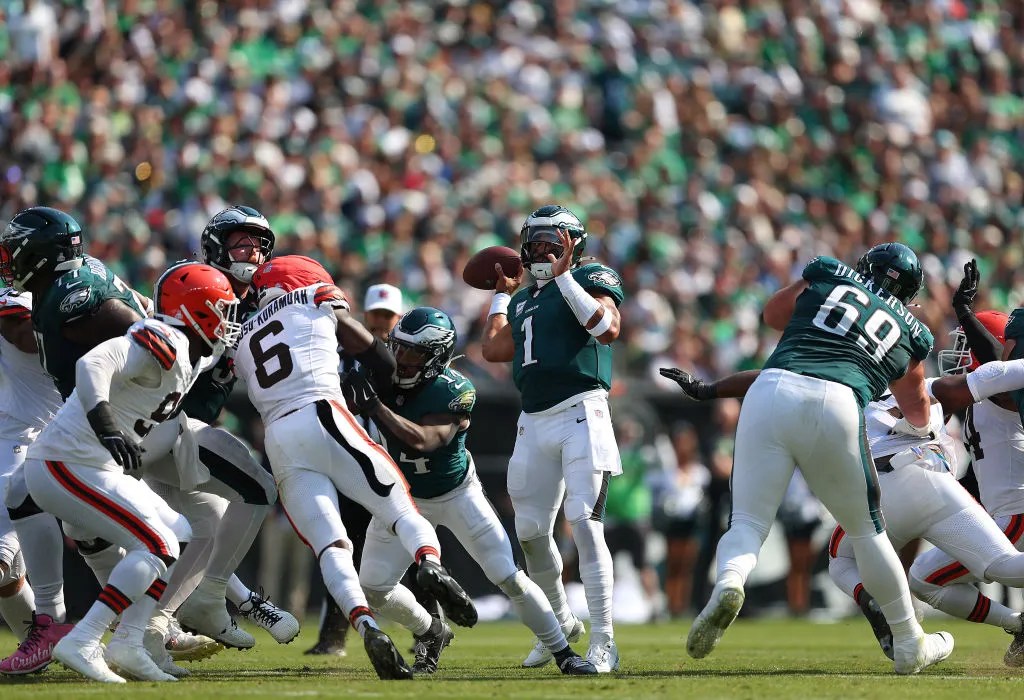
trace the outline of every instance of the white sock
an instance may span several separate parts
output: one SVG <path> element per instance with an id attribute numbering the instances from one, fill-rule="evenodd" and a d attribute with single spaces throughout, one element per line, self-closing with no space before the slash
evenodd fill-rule
<path id="1" fill-rule="evenodd" d="M 763 534 L 750 523 L 734 519 L 729 529 L 720 539 L 717 549 L 718 573 L 716 578 L 717 584 L 736 586 L 743 588 L 750 573 L 756 565 L 759 552 L 767 532 Z"/>
<path id="2" fill-rule="evenodd" d="M 249 600 L 252 593 L 251 589 L 247 588 L 243 582 L 236 575 L 232 574 L 228 580 L 226 592 L 226 596 L 228 600 L 238 607 L 240 607 Z"/>
<path id="3" fill-rule="evenodd" d="M 564 630 L 571 624 L 573 616 L 568 606 L 564 589 L 561 579 L 562 571 L 562 559 L 552 536 L 549 534 L 540 538 L 520 542 L 526 561 L 529 577 L 535 582 L 545 595 L 560 625 Z"/>
<path id="4" fill-rule="evenodd" d="M 509 597 L 521 620 L 552 652 L 560 651 L 568 645 L 565 635 L 547 600 L 539 586 L 522 571 L 517 571 L 514 575 L 498 584 L 502 591 Z"/>
<path id="5" fill-rule="evenodd" d="M 856 586 L 861 583 L 860 573 L 857 567 L 856 560 L 850 557 L 839 556 L 830 558 L 828 572 L 830 577 L 838 588 L 853 599 Z"/>
<path id="6" fill-rule="evenodd" d="M 591 633 L 591 643 L 603 644 L 613 639 L 612 604 L 613 580 L 613 567 L 611 554 L 605 541 L 603 522 L 588 519 L 572 524 L 572 530 L 579 554 L 579 572 L 585 591 L 592 628 Z"/>
<path id="7" fill-rule="evenodd" d="M 374 591 L 369 589 L 364 590 L 370 605 L 374 612 L 390 619 L 401 625 L 415 635 L 424 635 L 429 629 L 433 619 L 429 613 L 416 599 L 414 594 L 402 584 L 398 584 L 389 592 Z"/>
<path id="8" fill-rule="evenodd" d="M 66 610 L 63 591 L 63 534 L 55 517 L 47 513 L 40 513 L 12 521 L 20 541 L 27 571 L 34 593 L 37 613 L 49 615 L 57 622 L 63 622 L 66 616 Z"/>
<path id="9" fill-rule="evenodd" d="M 397 520 L 394 527 L 397 536 L 403 546 L 413 559 L 418 562 L 422 557 L 440 564 L 440 545 L 436 533 L 430 523 L 417 512 L 410 511 Z"/>
<path id="10" fill-rule="evenodd" d="M 354 567 L 352 551 L 344 548 L 329 546 L 319 556 L 321 571 L 324 583 L 329 593 L 348 616 L 351 624 L 363 638 L 367 627 L 375 628 L 377 627 L 365 595 L 359 583 L 358 575 Z"/>
<path id="11" fill-rule="evenodd" d="M 33 590 L 22 578 L 22 584 L 16 593 L 8 597 L 0 598 L 0 613 L 20 642 L 24 641 L 26 629 L 32 618 L 32 613 L 35 609 Z"/>
<path id="12" fill-rule="evenodd" d="M 217 579 L 228 579 L 233 574 L 252 545 L 266 516 L 270 510 L 270 506 L 249 504 L 242 502 L 235 502 L 229 504 L 217 528 L 207 566 L 206 574 Z"/>
<path id="13" fill-rule="evenodd" d="M 909 638 L 915 638 L 923 634 L 915 616 L 908 583 L 901 563 L 885 533 L 876 534 L 864 537 L 854 537 L 848 534 L 865 589 L 874 597 L 891 628 L 896 642 Z"/>

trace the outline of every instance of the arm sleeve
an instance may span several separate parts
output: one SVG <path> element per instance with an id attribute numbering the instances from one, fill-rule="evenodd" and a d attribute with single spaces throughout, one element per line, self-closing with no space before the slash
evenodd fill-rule
<path id="1" fill-rule="evenodd" d="M 1024 388 L 1024 359 L 1018 359 L 1004 362 L 1000 361 L 988 362 L 967 375 L 966 381 L 972 395 L 976 402 L 1004 392 L 1014 391 Z"/>
<path id="2" fill-rule="evenodd" d="M 959 319 L 967 340 L 968 347 L 981 364 L 1001 360 L 1003 346 L 984 326 L 972 311 Z"/>
<path id="3" fill-rule="evenodd" d="M 101 401 L 109 401 L 111 384 L 116 376 L 137 377 L 155 376 L 158 383 L 160 369 L 155 358 L 129 342 L 125 336 L 103 342 L 80 359 L 76 366 L 76 387 L 80 401 L 87 413 Z"/>

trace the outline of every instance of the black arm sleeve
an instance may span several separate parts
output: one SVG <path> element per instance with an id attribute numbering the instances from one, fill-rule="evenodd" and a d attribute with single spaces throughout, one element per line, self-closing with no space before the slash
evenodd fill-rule
<path id="1" fill-rule="evenodd" d="M 396 369 L 396 363 L 394 357 L 385 344 L 378 339 L 376 337 L 370 347 L 366 350 L 355 355 L 360 364 L 372 372 L 377 378 L 390 378 L 394 373 Z"/>
<path id="2" fill-rule="evenodd" d="M 1003 348 L 1002 344 L 982 325 L 973 312 L 960 316 L 959 321 L 965 334 L 968 346 L 979 362 L 983 364 L 989 362 L 1001 360 Z"/>

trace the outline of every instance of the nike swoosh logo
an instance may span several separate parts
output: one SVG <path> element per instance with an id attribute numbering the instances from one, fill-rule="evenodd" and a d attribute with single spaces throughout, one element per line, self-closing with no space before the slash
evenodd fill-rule
<path id="1" fill-rule="evenodd" d="M 460 389 L 465 383 L 465 381 L 463 381 L 456 383 L 454 386 L 455 389 Z"/>
<path id="2" fill-rule="evenodd" d="M 586 421 L 586 418 L 578 419 L 580 418 L 576 419 L 576 423 L 579 424 Z"/>

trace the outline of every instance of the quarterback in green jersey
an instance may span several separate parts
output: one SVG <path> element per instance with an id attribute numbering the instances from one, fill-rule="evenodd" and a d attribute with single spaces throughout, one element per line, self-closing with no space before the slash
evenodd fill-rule
<path id="1" fill-rule="evenodd" d="M 617 670 L 619 659 L 612 626 L 612 560 L 604 535 L 603 516 L 608 477 L 622 473 L 607 398 L 611 383 L 611 344 L 619 335 L 619 306 L 624 296 L 617 272 L 597 263 L 582 264 L 587 233 L 578 217 L 566 208 L 550 204 L 531 213 L 521 228 L 521 256 L 524 268 L 529 270 L 536 282 L 519 290 L 522 276 L 506 279 L 499 265 L 496 292 L 484 332 L 483 355 L 490 362 L 512 362 L 513 378 L 523 400 L 515 447 L 508 469 L 507 486 L 515 511 L 516 532 L 526 558 L 529 575 L 546 594 L 569 641 L 575 641 L 583 631 L 583 623 L 569 611 L 561 581 L 561 558 L 551 531 L 564 494 L 564 511 L 579 553 L 580 574 L 586 593 L 592 629 L 587 657 L 601 673 Z M 540 639 L 523 663 L 528 667 L 542 666 L 552 657 Z"/>
<path id="2" fill-rule="evenodd" d="M 903 244 L 887 243 L 870 249 L 854 268 L 828 257 L 815 258 L 803 269 L 802 278 L 779 291 L 768 300 L 762 313 L 766 324 L 784 333 L 775 351 L 747 391 L 738 422 L 735 445 L 730 526 L 718 544 L 716 583 L 709 601 L 690 628 L 686 651 L 695 658 L 702 658 L 713 650 L 744 604 L 744 586 L 796 468 L 800 470 L 812 492 L 829 509 L 849 538 L 866 588 L 877 601 L 893 633 L 893 652 L 896 673 L 912 674 L 949 656 L 954 643 L 949 633 L 925 634 L 916 619 L 902 565 L 885 533 L 877 475 L 868 446 L 863 408 L 889 388 L 902 415 L 891 430 L 923 438 L 939 433 L 924 385 L 924 363 L 933 343 L 931 332 L 907 308 L 924 281 L 917 255 Z"/>
<path id="3" fill-rule="evenodd" d="M 450 365 L 458 336 L 449 315 L 433 307 L 418 307 L 406 313 L 392 331 L 389 346 L 396 359 L 396 375 L 386 403 L 380 399 L 366 375 L 357 372 L 346 385 L 348 402 L 373 420 L 392 459 L 402 471 L 419 511 L 435 527 L 442 525 L 450 530 L 480 565 L 488 579 L 508 595 L 523 622 L 543 640 L 564 674 L 574 675 L 596 674 L 595 666 L 572 651 L 543 591 L 516 565 L 508 536 L 483 490 L 464 442 L 477 396 L 471 381 Z M 374 517 L 367 531 L 359 581 L 372 608 L 406 626 L 415 635 L 416 673 L 434 673 L 440 653 L 454 635 L 445 622 L 431 616 L 399 582 L 410 562 L 410 557 L 388 524 Z"/>

